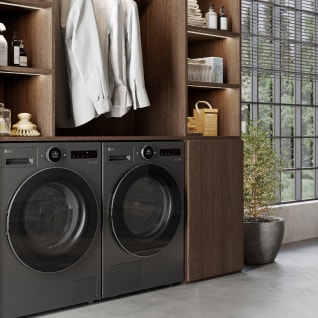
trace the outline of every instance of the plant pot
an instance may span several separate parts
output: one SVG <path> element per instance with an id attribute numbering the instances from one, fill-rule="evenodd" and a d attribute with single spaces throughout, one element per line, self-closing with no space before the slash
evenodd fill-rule
<path id="1" fill-rule="evenodd" d="M 284 219 L 277 217 L 271 217 L 259 221 L 259 222 L 244 220 L 244 260 L 245 264 L 252 264 L 257 265 L 270 263 L 274 261 L 277 255 L 283 240 L 284 232 Z"/>

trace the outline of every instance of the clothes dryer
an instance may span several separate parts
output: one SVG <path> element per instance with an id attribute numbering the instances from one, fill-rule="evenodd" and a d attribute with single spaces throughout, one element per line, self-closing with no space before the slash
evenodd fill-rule
<path id="1" fill-rule="evenodd" d="M 23 143 L 0 143 L 0 296 L 0 317 L 10 318 L 23 316 L 101 299 L 101 191 L 101 143 L 95 142 L 50 142 L 36 143 L 27 142 Z"/>
<path id="2" fill-rule="evenodd" d="M 184 281 L 184 143 L 180 141 L 159 141 L 141 142 L 103 142 L 103 182 L 102 187 L 103 205 L 102 258 L 102 297 L 105 298 L 137 291 Z"/>

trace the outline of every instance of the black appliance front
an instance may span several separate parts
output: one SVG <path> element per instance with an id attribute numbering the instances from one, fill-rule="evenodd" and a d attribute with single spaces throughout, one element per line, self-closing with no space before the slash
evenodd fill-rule
<path id="1" fill-rule="evenodd" d="M 17 317 L 86 302 L 90 302 L 101 298 L 100 283 L 101 260 L 100 243 L 101 173 L 101 143 L 24 143 L 22 144 L 1 144 L 0 178 L 1 186 L 0 192 L 2 220 L 0 259 L 0 286 L 1 294 L 0 309 L 1 317 Z"/>
<path id="2" fill-rule="evenodd" d="M 183 214 L 184 200 L 184 175 L 183 142 L 137 142 L 105 143 L 103 147 L 104 151 L 103 191 L 105 206 L 104 210 L 103 243 L 103 297 L 109 297 L 134 291 L 180 282 L 184 280 L 184 218 Z"/>
<path id="3" fill-rule="evenodd" d="M 10 245 L 15 254 L 24 265 L 40 272 L 58 272 L 75 265 L 88 250 L 94 238 L 98 222 L 98 208 L 94 192 L 84 178 L 72 170 L 61 168 L 47 168 L 36 173 L 23 182 L 10 201 L 7 216 L 7 233 Z"/>

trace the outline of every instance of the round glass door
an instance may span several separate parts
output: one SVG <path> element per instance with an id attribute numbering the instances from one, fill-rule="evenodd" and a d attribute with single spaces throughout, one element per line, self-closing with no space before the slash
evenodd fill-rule
<path id="1" fill-rule="evenodd" d="M 89 248 L 94 238 L 98 221 L 98 208 L 95 196 L 89 184 L 78 174 L 70 170 L 62 168 L 53 168 L 40 171 L 23 182 L 12 199 L 8 209 L 7 226 L 8 239 L 15 254 L 24 265 L 41 272 L 55 272 L 67 269 L 77 263 Z"/>
<path id="2" fill-rule="evenodd" d="M 111 224 L 116 238 L 118 242 L 127 252 L 137 256 L 148 256 L 156 254 L 166 247 L 172 239 L 177 229 L 180 222 L 182 205 L 180 192 L 176 182 L 169 172 L 159 166 L 150 164 L 136 167 L 123 176 L 115 190 L 111 202 Z"/>

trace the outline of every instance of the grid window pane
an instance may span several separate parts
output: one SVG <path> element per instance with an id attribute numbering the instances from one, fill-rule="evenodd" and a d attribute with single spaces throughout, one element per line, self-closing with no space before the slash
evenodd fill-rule
<path id="1" fill-rule="evenodd" d="M 281 178 L 282 182 L 282 189 L 281 198 L 281 202 L 287 202 L 294 201 L 295 199 L 295 175 L 294 171 L 285 171 L 287 172 L 282 172 Z"/>
<path id="2" fill-rule="evenodd" d="M 294 143 L 294 139 L 290 138 L 282 138 L 281 141 L 281 145 L 280 154 L 285 167 L 289 169 L 290 168 L 295 168 L 295 162 Z"/>
<path id="3" fill-rule="evenodd" d="M 242 17 L 242 119 L 245 124 L 257 118 L 275 140 L 275 146 L 283 161 L 281 202 L 289 202 L 314 199 L 318 188 L 318 161 L 317 157 L 318 133 L 318 2 L 311 0 L 242 0 Z"/>
<path id="4" fill-rule="evenodd" d="M 295 118 L 295 111 L 294 107 L 290 106 L 282 106 L 281 109 L 281 136 L 288 137 L 294 136 Z"/>
<path id="5" fill-rule="evenodd" d="M 265 75 L 263 76 L 259 76 L 258 79 L 258 101 L 262 103 L 264 102 L 266 103 L 273 102 L 272 97 L 273 99 L 273 87 L 274 83 L 273 76 L 269 75 L 270 76 Z"/>
<path id="6" fill-rule="evenodd" d="M 314 167 L 314 138 L 306 138 L 302 139 L 302 167 L 305 168 Z"/>
<path id="7" fill-rule="evenodd" d="M 303 200 L 314 199 L 315 194 L 314 193 L 314 171 L 312 170 L 305 170 L 303 171 L 302 172 L 302 198 Z"/>

